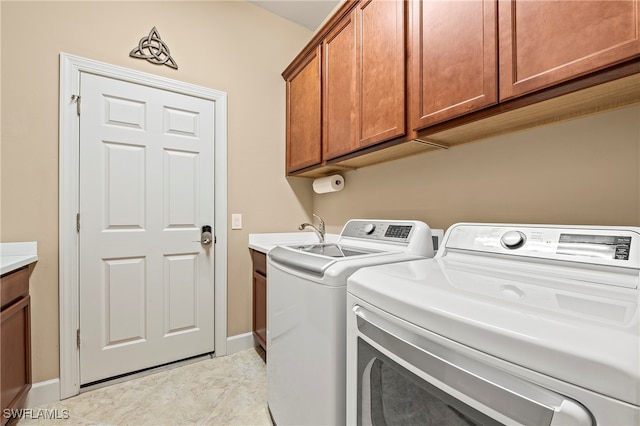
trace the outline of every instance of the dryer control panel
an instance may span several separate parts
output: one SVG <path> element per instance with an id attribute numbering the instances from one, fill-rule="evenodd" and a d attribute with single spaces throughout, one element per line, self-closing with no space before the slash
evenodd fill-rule
<path id="1" fill-rule="evenodd" d="M 448 230 L 443 243 L 447 249 L 454 249 L 488 253 L 566 261 L 631 268 L 640 268 L 640 228 L 605 226 L 600 227 L 545 225 L 497 224 L 474 224 L 462 223 L 454 225 Z"/>

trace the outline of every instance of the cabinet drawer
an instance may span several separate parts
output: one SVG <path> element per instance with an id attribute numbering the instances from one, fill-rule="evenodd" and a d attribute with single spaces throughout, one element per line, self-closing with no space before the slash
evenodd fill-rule
<path id="1" fill-rule="evenodd" d="M 29 291 L 29 267 L 27 266 L 4 275 L 0 279 L 0 294 L 1 308 L 3 309 L 22 297 L 28 295 Z"/>
<path id="2" fill-rule="evenodd" d="M 266 254 L 252 249 L 252 255 L 253 267 L 254 271 L 266 276 L 266 272 L 267 268 L 266 263 Z"/>

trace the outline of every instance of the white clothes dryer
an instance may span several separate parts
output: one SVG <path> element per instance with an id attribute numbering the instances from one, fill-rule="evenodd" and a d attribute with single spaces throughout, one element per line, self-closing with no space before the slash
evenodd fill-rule
<path id="1" fill-rule="evenodd" d="M 267 281 L 267 396 L 270 413 L 276 425 L 340 425 L 345 423 L 345 374 L 346 356 L 345 323 L 347 278 L 361 267 L 414 260 L 434 256 L 432 232 L 428 225 L 420 221 L 382 220 L 364 220 L 354 219 L 346 223 L 337 241 L 330 243 L 276 247 L 268 252 Z"/>
<path id="2" fill-rule="evenodd" d="M 424 424 L 625 425 L 640 424 L 640 228 L 630 227 L 481 224 L 457 224 L 448 229 L 436 258 L 360 269 L 348 279 L 347 336 L 347 424 Z"/>

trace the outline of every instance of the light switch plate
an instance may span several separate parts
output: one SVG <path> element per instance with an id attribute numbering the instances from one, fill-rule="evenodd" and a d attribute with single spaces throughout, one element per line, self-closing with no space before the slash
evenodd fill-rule
<path id="1" fill-rule="evenodd" d="M 231 229 L 234 230 L 242 229 L 242 214 L 232 214 L 232 224 Z"/>

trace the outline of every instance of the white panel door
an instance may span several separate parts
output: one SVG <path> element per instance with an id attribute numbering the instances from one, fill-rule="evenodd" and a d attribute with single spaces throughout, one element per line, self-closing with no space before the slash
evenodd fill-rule
<path id="1" fill-rule="evenodd" d="M 214 351 L 214 264 L 213 245 L 200 244 L 202 226 L 214 224 L 214 103 L 208 100 L 82 72 L 81 78 L 80 153 L 80 350 L 80 379 L 83 384 Z"/>

